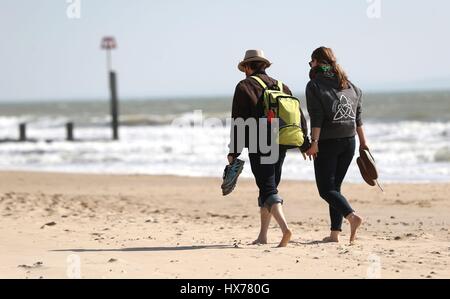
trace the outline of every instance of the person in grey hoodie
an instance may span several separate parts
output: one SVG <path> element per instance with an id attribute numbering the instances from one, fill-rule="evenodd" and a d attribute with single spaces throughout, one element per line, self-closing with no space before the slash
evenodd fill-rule
<path id="1" fill-rule="evenodd" d="M 309 113 L 311 125 L 311 146 L 306 154 L 314 159 L 314 164 L 316 183 L 320 196 L 328 203 L 331 222 L 331 235 L 323 240 L 329 242 L 338 242 L 342 224 L 344 218 L 349 221 L 351 230 L 350 243 L 353 243 L 356 237 L 356 232 L 363 219 L 355 213 L 348 201 L 341 192 L 341 186 L 355 152 L 355 134 L 359 136 L 360 149 L 368 149 L 364 133 L 362 119 L 362 95 L 361 90 L 349 81 L 344 71 L 337 62 L 332 49 L 321 46 L 312 52 L 310 66 L 310 80 L 306 87 L 307 108 Z"/>

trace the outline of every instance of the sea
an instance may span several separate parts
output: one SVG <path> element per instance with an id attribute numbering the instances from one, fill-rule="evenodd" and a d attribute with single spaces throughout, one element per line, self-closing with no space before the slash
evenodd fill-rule
<path id="1" fill-rule="evenodd" d="M 109 99 L 77 100 L 8 101 L 0 103 L 0 170 L 69 172 L 84 173 L 175 175 L 198 177 L 221 177 L 225 166 L 229 140 L 229 121 L 232 97 L 202 97 L 192 98 L 128 99 L 120 101 L 120 137 L 118 141 L 112 140 Z M 368 142 L 378 167 L 380 183 L 406 182 L 411 183 L 450 182 L 450 91 L 399 92 L 368 93 L 363 96 L 363 120 Z M 289 150 L 283 169 L 283 179 L 314 181 L 314 171 L 312 161 L 305 161 L 298 150 Z M 353 161 L 347 174 L 346 181 L 358 183 L 363 182 L 355 161 Z M 17 142 L 20 123 L 26 123 L 28 141 Z M 74 141 L 66 141 L 66 122 L 74 122 Z M 245 150 L 240 157 L 246 162 L 242 177 L 252 177 L 247 155 Z M 305 112 L 305 97 L 299 96 Z"/>

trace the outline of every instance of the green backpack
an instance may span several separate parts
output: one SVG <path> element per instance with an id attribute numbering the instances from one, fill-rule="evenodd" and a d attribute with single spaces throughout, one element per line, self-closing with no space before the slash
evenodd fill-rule
<path id="1" fill-rule="evenodd" d="M 264 83 L 262 79 L 257 76 L 250 76 L 254 79 L 264 88 L 263 99 L 264 113 L 270 123 L 272 118 L 279 118 L 279 130 L 277 138 L 277 144 L 293 147 L 301 147 L 304 142 L 304 135 L 301 126 L 301 114 L 300 101 L 295 97 L 287 94 L 283 92 L 283 84 L 281 81 L 277 81 L 277 85 L 270 88 Z"/>

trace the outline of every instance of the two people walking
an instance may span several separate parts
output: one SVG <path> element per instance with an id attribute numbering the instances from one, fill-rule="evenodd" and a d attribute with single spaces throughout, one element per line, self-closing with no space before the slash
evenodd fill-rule
<path id="1" fill-rule="evenodd" d="M 292 106 L 295 100 L 286 104 L 299 110 L 294 119 L 298 128 L 299 132 L 287 131 L 282 135 L 302 134 L 300 146 L 287 146 L 278 141 L 282 139 L 280 130 L 279 139 L 271 140 L 270 135 L 273 131 L 271 124 L 271 111 L 262 99 L 267 89 L 277 89 L 280 93 L 292 96 L 290 88 L 266 74 L 266 69 L 270 67 L 271 63 L 260 50 L 248 50 L 244 58 L 238 65 L 238 69 L 246 74 L 246 78 L 237 84 L 232 105 L 232 118 L 234 122 L 231 129 L 230 151 L 227 157 L 230 164 L 240 155 L 244 147 L 249 148 L 249 158 L 252 172 L 259 190 L 258 199 L 261 225 L 259 234 L 253 244 L 267 244 L 267 234 L 272 215 L 282 230 L 282 238 L 278 246 L 283 247 L 287 246 L 292 236 L 292 232 L 289 227 L 282 209 L 283 200 L 278 191 L 282 173 L 282 168 L 287 150 L 296 148 L 314 160 L 315 178 L 320 197 L 328 203 L 331 223 L 330 235 L 323 239 L 327 242 L 338 242 L 344 218 L 348 220 L 350 227 L 350 243 L 354 242 L 357 230 L 363 219 L 355 213 L 348 201 L 341 192 L 341 186 L 355 151 L 355 135 L 358 135 L 360 148 L 367 148 L 361 117 L 362 107 L 361 90 L 349 81 L 344 71 L 336 61 L 336 57 L 330 48 L 320 47 L 313 51 L 309 64 L 311 68 L 309 74 L 310 80 L 306 87 L 307 108 L 310 117 L 311 135 L 309 139 L 307 122 L 299 106 Z M 271 144 L 271 152 L 275 149 L 278 155 L 275 160 L 263 160 L 269 153 L 260 149 L 259 145 L 260 131 L 249 130 L 247 126 L 237 125 L 239 119 L 244 121 L 257 120 L 258 129 L 267 124 L 268 139 Z M 244 142 L 237 142 L 237 136 L 244 136 Z M 280 110 L 278 102 L 278 107 L 274 106 L 274 111 Z M 256 150 L 250 145 L 257 144 Z M 289 127 L 284 123 L 284 127 Z"/>

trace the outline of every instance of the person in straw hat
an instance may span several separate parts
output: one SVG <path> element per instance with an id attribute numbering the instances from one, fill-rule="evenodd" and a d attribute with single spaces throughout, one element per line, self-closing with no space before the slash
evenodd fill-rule
<path id="1" fill-rule="evenodd" d="M 249 148 L 249 158 L 252 172 L 259 190 L 258 205 L 260 208 L 260 215 L 261 225 L 259 235 L 252 244 L 267 244 L 267 234 L 272 215 L 281 228 L 282 234 L 282 238 L 278 246 L 285 247 L 291 239 L 292 233 L 285 218 L 282 207 L 283 200 L 278 193 L 277 188 L 281 178 L 282 168 L 283 162 L 286 154 L 286 150 L 280 146 L 277 162 L 270 164 L 261 163 L 261 157 L 265 155 L 258 148 L 257 152 L 252 152 L 249 147 L 249 142 L 250 138 L 258 138 L 258 133 L 243 126 L 239 126 L 234 122 L 231 131 L 230 153 L 226 156 L 230 164 L 240 155 L 244 147 Z M 264 109 L 261 98 L 264 90 L 260 83 L 250 76 L 258 76 L 268 87 L 277 85 L 277 80 L 268 76 L 265 70 L 270 67 L 272 63 L 266 58 L 262 50 L 247 50 L 244 58 L 238 65 L 238 69 L 246 74 L 246 78 L 238 83 L 235 90 L 232 107 L 232 119 L 235 121 L 240 118 L 246 120 L 253 118 L 257 121 L 264 116 Z M 235 136 L 245 136 L 245 142 L 241 143 L 236 141 Z M 288 87 L 283 84 L 283 90 L 286 94 L 293 95 Z M 307 132 L 306 122 L 302 113 L 301 117 L 304 128 L 304 132 Z M 240 135 L 238 130 L 242 130 Z M 237 147 L 241 144 L 241 148 Z"/>

